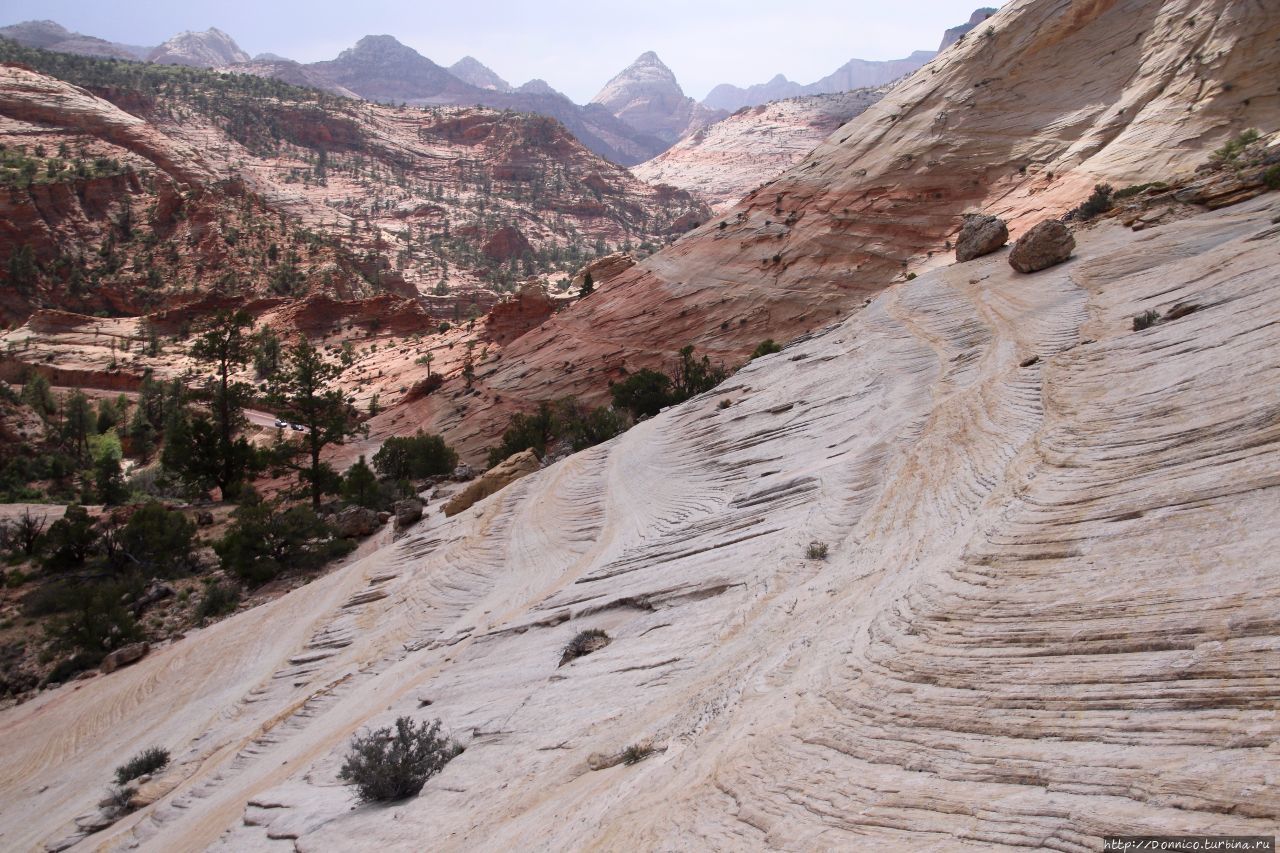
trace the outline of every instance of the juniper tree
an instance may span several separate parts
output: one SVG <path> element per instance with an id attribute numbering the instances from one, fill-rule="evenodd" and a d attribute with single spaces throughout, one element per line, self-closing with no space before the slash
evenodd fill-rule
<path id="1" fill-rule="evenodd" d="M 212 419 L 216 435 L 217 469 L 213 478 L 226 500 L 237 495 L 248 472 L 252 469 L 253 455 L 245 439 L 235 437 L 244 424 L 243 405 L 250 392 L 248 384 L 232 380 L 232 374 L 249 361 L 253 347 L 245 331 L 252 324 L 249 315 L 242 310 L 218 314 L 208 325 L 192 346 L 190 352 L 193 357 L 210 364 L 213 370 Z"/>
<path id="2" fill-rule="evenodd" d="M 318 507 L 323 494 L 333 491 L 338 484 L 338 475 L 321 458 L 323 449 L 332 444 L 342 445 L 348 437 L 365 432 L 354 409 L 341 390 L 331 386 L 341 373 L 341 367 L 327 360 L 305 337 L 288 349 L 285 365 L 271 387 L 270 396 L 282 417 L 304 428 L 300 456 L 305 457 L 302 462 L 295 461 L 294 454 L 286 448 L 280 462 L 297 472 L 299 480 L 308 489 L 314 507 Z"/>

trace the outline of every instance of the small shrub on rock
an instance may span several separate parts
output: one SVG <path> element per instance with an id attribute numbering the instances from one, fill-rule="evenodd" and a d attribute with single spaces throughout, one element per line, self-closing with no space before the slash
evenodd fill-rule
<path id="1" fill-rule="evenodd" d="M 440 733 L 440 720 L 418 726 L 409 716 L 396 719 L 394 732 L 389 728 L 381 728 L 364 737 L 356 737 L 338 776 L 340 780 L 355 787 L 362 801 L 395 801 L 417 795 L 427 780 L 438 773 L 451 760 L 463 751 L 462 747 Z"/>
<path id="2" fill-rule="evenodd" d="M 783 348 L 771 338 L 761 342 L 750 355 L 750 360 L 767 355 L 779 352 Z"/>
<path id="3" fill-rule="evenodd" d="M 607 646 L 611 642 L 611 638 L 603 630 L 594 628 L 581 631 L 565 646 L 558 666 L 562 666 L 580 657 L 590 654 Z"/>
<path id="4" fill-rule="evenodd" d="M 1159 312 L 1155 310 L 1149 310 L 1133 317 L 1133 331 L 1140 331 L 1159 324 L 1161 320 L 1161 316 Z"/>
<path id="5" fill-rule="evenodd" d="M 626 748 L 622 754 L 622 763 L 626 765 L 633 765 L 645 759 L 654 753 L 654 748 L 650 743 L 633 744 Z"/>
<path id="6" fill-rule="evenodd" d="M 1097 184 L 1089 198 L 1084 202 L 1069 212 L 1065 218 L 1069 220 L 1084 221 L 1090 220 L 1112 208 L 1113 204 L 1112 196 L 1114 191 L 1112 186 L 1108 184 Z"/>
<path id="7" fill-rule="evenodd" d="M 158 747 L 151 747 L 136 755 L 127 762 L 116 769 L 115 778 L 117 784 L 123 786 L 128 782 L 143 775 L 152 774 L 168 765 L 170 758 L 169 750 Z"/>
<path id="8" fill-rule="evenodd" d="M 215 618 L 234 611 L 240 602 L 240 594 L 238 588 L 229 583 L 215 583 L 208 587 L 196 610 L 197 618 L 206 619 Z"/>
<path id="9" fill-rule="evenodd" d="M 827 558 L 829 551 L 827 544 L 813 540 L 806 548 L 806 558 L 812 560 L 824 560 Z"/>

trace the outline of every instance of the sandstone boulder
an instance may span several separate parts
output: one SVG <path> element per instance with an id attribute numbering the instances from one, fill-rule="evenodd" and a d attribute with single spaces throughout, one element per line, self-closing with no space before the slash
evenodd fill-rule
<path id="1" fill-rule="evenodd" d="M 961 230 L 956 242 L 956 258 L 958 262 L 964 262 L 993 253 L 1003 247 L 1008 242 L 1008 231 L 1006 223 L 996 216 L 976 214 L 966 216 Z"/>
<path id="2" fill-rule="evenodd" d="M 1056 220 L 1044 220 L 1017 240 L 1010 253 L 1009 263 L 1017 272 L 1028 273 L 1039 271 L 1066 261 L 1070 256 L 1075 246 L 1075 241 L 1069 229 L 1062 223 Z"/>
<path id="3" fill-rule="evenodd" d="M 444 514 L 448 517 L 458 514 L 484 498 L 495 493 L 515 481 L 540 469 L 541 465 L 539 458 L 532 450 L 526 450 L 510 457 L 471 482 L 467 487 L 452 498 L 443 508 Z"/>
<path id="4" fill-rule="evenodd" d="M 118 669 L 132 664 L 144 657 L 149 651 L 149 643 L 143 642 L 125 646 L 110 653 L 104 657 L 100 665 L 100 669 L 104 674 L 113 672 Z"/>
<path id="5" fill-rule="evenodd" d="M 393 505 L 396 529 L 401 530 L 421 520 L 423 515 L 424 503 L 418 498 L 409 498 L 397 502 Z"/>
<path id="6" fill-rule="evenodd" d="M 351 507 L 338 513 L 334 521 L 334 526 L 338 535 L 344 538 L 356 538 L 369 536 L 378 530 L 379 526 L 377 512 L 368 508 L 358 507 Z"/>
<path id="7" fill-rule="evenodd" d="M 578 271 L 571 281 L 571 289 L 576 293 L 584 283 L 586 273 L 590 273 L 595 285 L 605 282 L 636 265 L 634 257 L 628 253 L 622 252 L 616 252 L 594 260 Z"/>

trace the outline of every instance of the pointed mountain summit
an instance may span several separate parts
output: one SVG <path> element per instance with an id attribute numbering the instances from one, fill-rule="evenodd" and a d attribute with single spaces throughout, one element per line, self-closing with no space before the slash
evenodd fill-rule
<path id="1" fill-rule="evenodd" d="M 671 144 L 688 132 L 720 119 L 722 115 L 701 105 L 685 95 L 674 74 L 653 51 L 647 51 L 608 82 L 590 103 L 605 106 L 617 117 L 641 132 L 649 133 Z"/>
<path id="2" fill-rule="evenodd" d="M 462 81 L 481 89 L 506 93 L 513 92 L 513 87 L 495 72 L 473 57 L 466 56 L 447 68 L 449 72 Z"/>
<path id="3" fill-rule="evenodd" d="M 465 102 L 476 103 L 480 90 L 459 79 L 445 69 L 389 35 L 369 35 L 362 38 L 351 48 L 345 50 L 334 60 L 312 63 L 306 67 L 332 83 L 350 90 L 367 99 L 385 102 L 401 101 L 420 104 Z"/>
<path id="4" fill-rule="evenodd" d="M 211 28 L 203 32 L 187 31 L 174 36 L 151 51 L 146 59 L 154 63 L 210 68 L 250 61 L 250 56 L 242 50 L 230 35 L 216 28 Z"/>

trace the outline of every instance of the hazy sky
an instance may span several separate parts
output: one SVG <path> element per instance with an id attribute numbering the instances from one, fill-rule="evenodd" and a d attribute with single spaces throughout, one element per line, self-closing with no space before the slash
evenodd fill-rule
<path id="1" fill-rule="evenodd" d="M 717 83 L 749 84 L 763 82 L 779 72 L 801 83 L 813 82 L 853 58 L 896 59 L 918 49 L 935 49 L 945 28 L 964 22 L 978 5 L 1002 5 L 971 0 L 636 0 L 624 4 L 581 0 L 394 2 L 390 0 L 127 0 L 0 0 L 0 25 L 37 18 L 54 20 L 72 30 L 124 43 L 153 45 L 180 31 L 217 27 L 229 33 L 250 55 L 268 51 L 301 61 L 328 60 L 366 34 L 390 34 L 445 66 L 470 53 L 515 85 L 539 76 L 580 103 L 589 100 L 607 80 L 645 50 L 654 50 L 673 69 L 686 93 L 700 99 Z"/>

